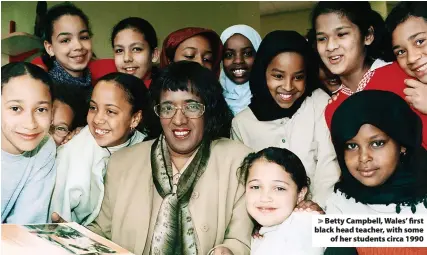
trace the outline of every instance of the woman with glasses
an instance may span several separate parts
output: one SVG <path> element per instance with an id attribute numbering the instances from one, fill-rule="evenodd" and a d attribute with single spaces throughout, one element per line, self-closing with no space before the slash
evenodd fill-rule
<path id="1" fill-rule="evenodd" d="M 113 155 L 109 163 L 105 181 L 105 194 L 100 213 L 93 223 L 87 227 L 91 230 L 102 235 L 136 254 L 237 254 L 241 255 L 249 254 L 250 238 L 253 225 L 245 209 L 244 194 L 244 187 L 238 182 L 236 173 L 239 165 L 250 150 L 239 142 L 221 138 L 224 128 L 230 128 L 231 113 L 222 95 L 222 88 L 214 73 L 194 62 L 182 61 L 171 64 L 159 72 L 150 89 L 154 107 L 154 111 L 161 126 L 162 132 L 157 139 L 139 144 L 122 150 Z"/>
<path id="2" fill-rule="evenodd" d="M 99 212 L 104 194 L 104 177 L 108 161 L 111 155 L 117 151 L 143 141 L 146 135 L 137 130 L 142 118 L 142 112 L 145 112 L 149 105 L 148 92 L 142 80 L 131 75 L 122 73 L 111 73 L 100 78 L 92 93 L 87 114 L 87 125 L 69 142 L 59 147 L 56 161 L 57 169 L 56 183 L 51 202 L 50 212 L 58 212 L 64 219 L 86 225 L 95 219 Z M 57 128 L 56 132 L 66 132 Z"/>

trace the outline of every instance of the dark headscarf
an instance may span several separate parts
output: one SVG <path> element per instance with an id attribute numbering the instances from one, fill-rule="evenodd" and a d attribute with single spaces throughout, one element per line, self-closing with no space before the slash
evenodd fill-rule
<path id="1" fill-rule="evenodd" d="M 340 181 L 335 186 L 335 191 L 339 190 L 345 194 L 347 198 L 351 197 L 364 204 L 397 204 L 395 212 L 400 213 L 400 206 L 410 206 L 414 214 L 417 204 L 423 202 L 427 209 L 427 202 L 426 198 L 427 192 L 427 152 L 422 146 L 422 123 L 419 117 L 414 113 L 406 102 L 394 93 L 385 91 L 367 90 L 355 94 L 343 102 L 334 113 L 331 126 L 331 134 L 340 167 L 342 172 Z M 373 187 L 366 187 L 351 175 L 345 163 L 344 157 L 345 143 L 357 135 L 360 127 L 365 124 L 371 124 L 384 132 L 399 145 L 406 148 L 406 154 L 401 154 L 396 170 L 383 184 Z"/>
<path id="2" fill-rule="evenodd" d="M 197 35 L 201 35 L 207 38 L 212 48 L 213 60 L 212 66 L 212 70 L 217 76 L 219 79 L 220 69 L 220 64 L 222 59 L 222 55 L 223 45 L 221 40 L 218 34 L 214 31 L 209 29 L 194 27 L 188 27 L 176 31 L 169 34 L 163 42 L 162 49 L 160 57 L 160 68 L 164 68 L 172 62 L 174 58 L 176 50 L 181 43 L 186 40 L 192 37 Z"/>
<path id="3" fill-rule="evenodd" d="M 305 38 L 295 31 L 284 31 L 279 30 L 268 33 L 262 41 L 258 50 L 256 56 L 252 69 L 249 82 L 250 88 L 253 95 L 249 107 L 259 121 L 269 121 L 287 117 L 291 118 L 295 112 L 299 109 L 304 100 L 319 86 L 318 77 L 315 76 L 314 68 L 311 63 L 311 53 L 310 48 Z M 304 62 L 306 70 L 306 85 L 305 92 L 293 104 L 290 108 L 284 109 L 279 106 L 273 98 L 268 89 L 266 79 L 266 71 L 269 64 L 275 56 L 284 52 L 296 52 L 300 54 L 304 57 Z"/>

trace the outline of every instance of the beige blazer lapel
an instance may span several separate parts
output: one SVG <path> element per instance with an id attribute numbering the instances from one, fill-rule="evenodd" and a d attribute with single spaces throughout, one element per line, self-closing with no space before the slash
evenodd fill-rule
<path id="1" fill-rule="evenodd" d="M 128 246 L 133 247 L 133 252 L 138 255 L 143 254 L 148 236 L 153 202 L 153 189 L 155 188 L 152 180 L 151 167 L 149 164 L 144 166 L 139 164 L 133 166 L 129 172 L 125 182 L 122 183 L 126 186 L 122 186 L 123 191 L 121 197 L 122 201 L 116 205 L 116 209 L 123 215 L 117 218 L 123 222 L 117 224 L 123 224 L 122 229 L 135 230 L 131 232 L 127 231 L 121 234 L 128 235 L 117 237 L 123 240 L 128 237 Z M 143 162 L 148 162 L 144 160 Z"/>

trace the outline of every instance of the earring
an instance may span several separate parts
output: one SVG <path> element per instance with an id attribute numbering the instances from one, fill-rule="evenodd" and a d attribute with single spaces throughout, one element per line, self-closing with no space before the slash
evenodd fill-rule
<path id="1" fill-rule="evenodd" d="M 400 161 L 403 165 L 405 163 L 406 159 L 406 153 L 407 155 L 406 151 L 405 149 L 405 151 L 401 151 L 400 154 Z"/>

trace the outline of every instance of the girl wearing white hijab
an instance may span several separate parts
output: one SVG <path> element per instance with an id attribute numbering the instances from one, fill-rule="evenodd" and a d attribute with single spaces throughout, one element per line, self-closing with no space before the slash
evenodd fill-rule
<path id="1" fill-rule="evenodd" d="M 224 89 L 223 95 L 224 95 L 226 101 L 235 116 L 236 115 L 250 104 L 252 95 L 249 86 L 249 78 L 256 52 L 261 42 L 261 38 L 257 31 L 251 27 L 246 25 L 235 25 L 224 30 L 220 37 L 224 45 L 223 64 L 223 68 L 220 75 L 220 82 Z"/>

